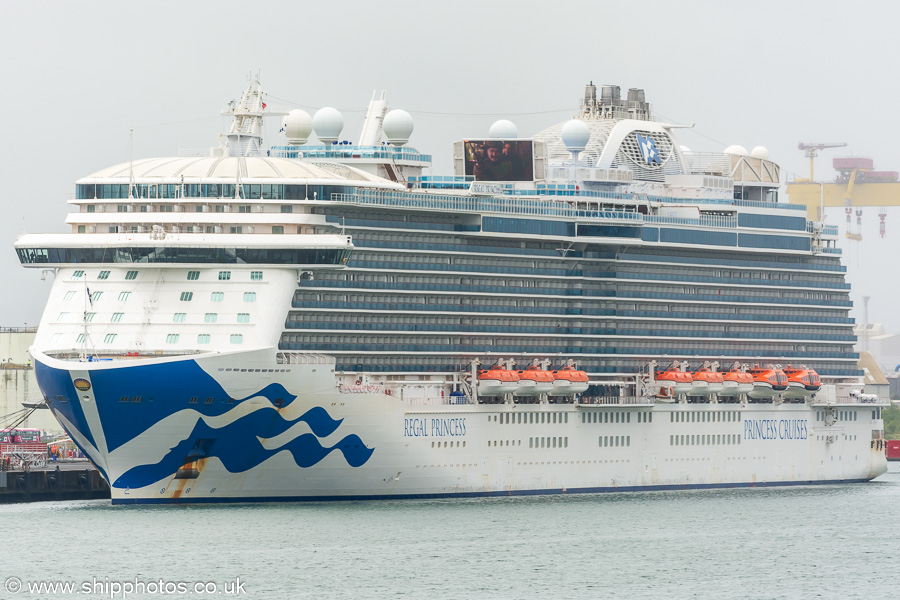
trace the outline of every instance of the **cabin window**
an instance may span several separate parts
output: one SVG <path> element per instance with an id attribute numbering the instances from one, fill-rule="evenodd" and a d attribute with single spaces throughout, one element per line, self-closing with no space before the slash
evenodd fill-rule
<path id="1" fill-rule="evenodd" d="M 231 272 L 229 271 L 220 271 L 218 274 L 218 279 L 221 281 L 230 280 L 231 278 Z"/>
<path id="2" fill-rule="evenodd" d="M 111 318 L 111 322 L 119 322 L 123 319 L 124 313 L 118 312 L 113 314 Z"/>
<path id="3" fill-rule="evenodd" d="M 206 344 L 210 343 L 210 338 L 211 340 L 210 334 L 198 334 L 197 342 L 200 344 Z"/>
<path id="4" fill-rule="evenodd" d="M 243 340 L 243 338 L 242 334 L 231 334 L 230 338 L 230 342 L 233 344 L 241 344 Z"/>
<path id="5" fill-rule="evenodd" d="M 104 343 L 112 343 L 116 340 L 117 334 L 107 334 L 104 339 Z"/>
<path id="6" fill-rule="evenodd" d="M 191 292 L 182 292 L 180 296 L 180 301 L 191 301 L 192 299 L 193 293 Z"/>
<path id="7" fill-rule="evenodd" d="M 166 343 L 173 344 L 178 342 L 179 338 L 179 334 L 168 334 L 166 338 Z"/>
<path id="8" fill-rule="evenodd" d="M 255 302 L 256 300 L 256 292 L 245 292 L 243 298 L 244 296 L 244 302 Z"/>
<path id="9" fill-rule="evenodd" d="M 126 274 L 125 279 L 128 280 L 132 280 L 136 279 L 138 271 L 128 271 Z"/>
<path id="10" fill-rule="evenodd" d="M 224 299 L 224 293 L 222 292 L 212 292 L 211 295 L 211 301 L 214 302 L 222 302 Z"/>
<path id="11" fill-rule="evenodd" d="M 127 301 L 132 293 L 129 291 L 124 291 L 119 294 L 118 300 L 119 298 L 119 301 Z"/>
<path id="12" fill-rule="evenodd" d="M 240 323 L 248 323 L 249 321 L 249 313 L 238 313 L 237 316 L 237 322 Z"/>
<path id="13" fill-rule="evenodd" d="M 200 272 L 198 271 L 188 271 L 187 275 L 187 279 L 190 280 L 198 280 Z"/>
<path id="14" fill-rule="evenodd" d="M 217 320 L 217 313 L 205 313 L 204 321 L 208 323 L 215 323 Z"/>

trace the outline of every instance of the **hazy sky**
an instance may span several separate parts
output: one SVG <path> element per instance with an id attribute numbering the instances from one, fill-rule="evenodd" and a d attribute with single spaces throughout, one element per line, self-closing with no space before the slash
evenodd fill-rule
<path id="1" fill-rule="evenodd" d="M 831 157 L 850 154 L 874 158 L 877 170 L 900 170 L 897 110 L 900 3 L 892 2 L 749 2 L 697 1 L 587 2 L 482 1 L 424 2 L 234 2 L 228 1 L 78 2 L 0 1 L 0 62 L 4 217 L 0 226 L 0 271 L 6 284 L 0 303 L 0 327 L 38 323 L 51 281 L 41 282 L 39 271 L 20 267 L 11 245 L 21 232 L 61 231 L 76 179 L 128 159 L 129 128 L 135 128 L 134 157 L 174 155 L 181 149 L 210 147 L 228 124 L 218 111 L 245 88 L 249 72 L 258 72 L 273 105 L 312 109 L 331 105 L 345 112 L 344 138 L 357 138 L 364 109 L 373 90 L 387 90 L 391 107 L 409 110 L 417 124 L 410 143 L 435 157 L 435 173 L 449 173 L 452 140 L 484 135 L 493 120 L 509 117 L 526 137 L 570 116 L 589 81 L 644 88 L 655 113 L 677 123 L 697 123 L 694 130 L 681 132 L 680 142 L 698 151 L 721 151 L 726 145 L 767 146 L 787 177 L 806 177 L 809 164 L 797 147 L 799 141 L 846 141 L 851 147 L 826 153 L 816 161 L 817 178 L 832 178 Z M 888 210 L 886 239 L 877 238 L 877 209 L 864 211 L 864 242 L 844 247 L 855 304 L 870 294 L 869 318 L 900 334 L 900 312 L 893 310 L 897 285 L 891 258 L 900 248 L 900 209 Z M 826 221 L 843 226 L 843 209 L 833 209 Z M 268 143 L 278 143 L 276 118 L 269 127 Z"/>

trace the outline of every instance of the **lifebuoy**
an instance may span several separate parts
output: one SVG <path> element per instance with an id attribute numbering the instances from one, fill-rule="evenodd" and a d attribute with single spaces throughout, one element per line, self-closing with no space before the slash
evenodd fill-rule
<path id="1" fill-rule="evenodd" d="M 385 394 L 389 396 L 392 395 L 392 390 L 388 389 L 389 390 L 385 390 Z"/>
<path id="2" fill-rule="evenodd" d="M 355 383 L 357 385 L 361 385 L 362 383 L 361 379 L 357 379 Z"/>

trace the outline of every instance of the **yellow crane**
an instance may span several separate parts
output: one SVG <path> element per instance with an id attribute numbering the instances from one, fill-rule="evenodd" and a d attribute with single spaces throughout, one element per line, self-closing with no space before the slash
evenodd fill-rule
<path id="1" fill-rule="evenodd" d="M 873 160 L 869 158 L 851 157 L 833 158 L 833 167 L 839 174 L 833 182 L 815 182 L 813 178 L 813 160 L 817 150 L 845 146 L 845 143 L 801 143 L 799 147 L 810 160 L 810 176 L 809 180 L 799 179 L 786 185 L 790 203 L 806 205 L 809 219 L 821 221 L 825 218 L 821 211 L 827 207 L 844 206 L 847 222 L 847 237 L 857 241 L 861 240 L 862 207 L 879 206 L 880 234 L 884 238 L 886 213 L 884 206 L 900 206 L 900 184 L 897 171 L 875 171 Z M 856 232 L 851 231 L 851 217 L 856 207 Z"/>

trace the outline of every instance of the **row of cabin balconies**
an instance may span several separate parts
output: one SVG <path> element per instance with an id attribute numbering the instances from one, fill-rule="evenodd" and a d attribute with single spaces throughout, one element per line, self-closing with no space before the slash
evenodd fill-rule
<path id="1" fill-rule="evenodd" d="M 266 226 L 262 225 L 172 225 L 165 226 L 155 225 L 123 225 L 73 225 L 73 233 L 150 233 L 154 232 L 177 233 L 212 233 L 273 234 L 296 233 L 288 228 L 293 226 L 277 225 Z M 313 233 L 311 228 L 307 231 L 307 227 L 297 226 L 296 234 Z"/>
<path id="2" fill-rule="evenodd" d="M 120 201 L 113 200 L 106 202 L 96 202 L 92 203 L 80 202 L 71 203 L 80 207 L 78 212 L 88 213 L 109 212 L 197 212 L 207 213 L 211 212 L 222 213 L 294 213 L 295 205 L 281 203 L 267 204 L 175 204 L 158 202 L 153 204 L 137 203 L 124 203 Z M 304 210 L 297 210 L 298 213 L 307 212 Z"/>

